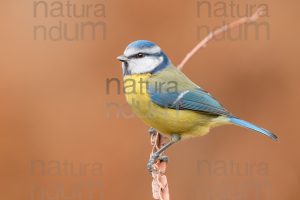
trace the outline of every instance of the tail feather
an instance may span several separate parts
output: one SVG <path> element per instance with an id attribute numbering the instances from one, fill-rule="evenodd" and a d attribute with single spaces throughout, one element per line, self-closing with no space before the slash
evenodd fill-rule
<path id="1" fill-rule="evenodd" d="M 258 127 L 246 121 L 233 117 L 229 118 L 229 119 L 231 123 L 232 122 L 234 124 L 239 125 L 239 126 L 248 128 L 262 134 L 267 136 L 276 141 L 277 141 L 278 137 L 269 131 L 265 129 Z"/>

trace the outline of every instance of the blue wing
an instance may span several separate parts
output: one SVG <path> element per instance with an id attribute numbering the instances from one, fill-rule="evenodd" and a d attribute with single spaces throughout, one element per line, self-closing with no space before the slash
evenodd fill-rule
<path id="1" fill-rule="evenodd" d="M 232 116 L 216 99 L 214 99 L 211 95 L 200 88 L 193 88 L 189 90 L 180 91 L 174 92 L 169 92 L 155 91 L 155 88 L 150 86 L 148 89 L 148 92 L 153 102 L 161 106 L 173 109 L 184 110 L 190 110 L 202 112 L 215 115 L 221 115 Z"/>
<path id="2" fill-rule="evenodd" d="M 230 113 L 214 98 L 207 92 L 203 90 L 195 84 L 189 80 L 186 76 L 174 67 L 169 67 L 162 73 L 154 75 L 150 80 L 148 86 L 148 94 L 150 95 L 152 102 L 153 102 L 162 107 L 173 109 L 182 110 L 191 110 L 206 113 L 212 115 L 222 115 L 228 117 L 229 121 L 237 125 L 251 129 L 260 133 L 266 135 L 276 141 L 277 136 L 270 132 L 265 129 L 256 126 L 250 123 L 235 117 Z M 165 83 L 167 79 L 171 82 L 175 82 L 177 87 L 175 91 L 170 92 L 166 86 L 166 84 L 161 88 L 156 87 L 157 83 Z"/>

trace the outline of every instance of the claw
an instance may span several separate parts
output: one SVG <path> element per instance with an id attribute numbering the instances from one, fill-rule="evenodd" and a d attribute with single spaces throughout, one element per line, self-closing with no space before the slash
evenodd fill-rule
<path id="1" fill-rule="evenodd" d="M 154 135 L 156 132 L 156 130 L 155 129 L 151 127 L 151 128 L 148 129 L 148 134 L 149 132 L 150 136 Z"/>
<path id="2" fill-rule="evenodd" d="M 159 154 L 155 153 L 154 153 L 149 160 L 147 164 L 147 169 L 151 172 L 155 170 L 153 166 L 158 158 L 159 158 Z"/>
<path id="3" fill-rule="evenodd" d="M 168 162 L 169 158 L 166 156 L 160 156 L 158 159 L 162 162 Z"/>

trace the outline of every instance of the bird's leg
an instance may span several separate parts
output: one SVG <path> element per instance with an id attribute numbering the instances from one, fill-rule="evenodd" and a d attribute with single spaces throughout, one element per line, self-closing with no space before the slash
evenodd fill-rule
<path id="1" fill-rule="evenodd" d="M 171 139 L 171 141 L 170 142 L 166 144 L 157 151 L 151 155 L 151 156 L 147 164 L 147 167 L 150 172 L 152 172 L 154 170 L 153 166 L 156 160 L 159 159 L 160 156 L 162 153 L 172 145 L 176 143 L 181 139 L 180 135 L 176 134 L 172 134 Z M 167 157 L 161 157 L 160 159 L 165 160 L 167 160 Z"/>
<path id="2" fill-rule="evenodd" d="M 160 141 L 159 143 L 161 143 L 161 140 L 164 138 L 153 128 L 151 126 L 148 130 L 148 132 L 152 139 L 151 140 L 152 145 L 156 147 L 157 147 L 158 144 L 156 144 L 157 140 Z M 162 162 L 168 162 L 168 157 L 166 155 L 162 155 L 158 157 L 158 161 L 159 160 Z"/>

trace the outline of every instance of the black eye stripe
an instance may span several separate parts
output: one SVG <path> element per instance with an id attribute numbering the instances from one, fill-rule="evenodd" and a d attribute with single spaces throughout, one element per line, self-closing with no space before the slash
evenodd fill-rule
<path id="1" fill-rule="evenodd" d="M 133 55 L 132 55 L 127 58 L 141 58 L 146 56 L 150 54 L 142 53 L 138 53 Z"/>
<path id="2" fill-rule="evenodd" d="M 140 52 L 129 56 L 127 56 L 129 59 L 134 58 L 141 58 L 147 56 L 159 56 L 162 54 L 160 53 L 161 52 L 152 54 Z M 140 54 L 144 55 L 141 57 L 138 55 Z"/>

